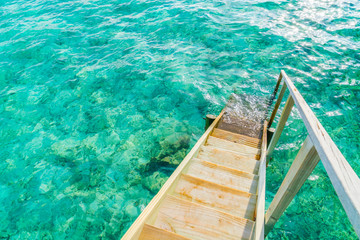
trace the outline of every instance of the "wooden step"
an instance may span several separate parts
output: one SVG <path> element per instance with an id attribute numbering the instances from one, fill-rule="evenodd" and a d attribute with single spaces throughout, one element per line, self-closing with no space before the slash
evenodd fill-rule
<path id="1" fill-rule="evenodd" d="M 240 217 L 249 219 L 254 221 L 254 214 L 257 196 L 253 194 L 231 188 L 211 182 L 198 178 L 188 175 L 183 174 L 180 179 L 177 185 L 175 190 L 174 195 L 183 199 L 214 208 L 221 211 Z"/>
<path id="2" fill-rule="evenodd" d="M 210 146 L 202 146 L 197 157 L 200 159 L 231 168 L 255 174 L 257 174 L 259 166 L 259 161 L 248 157 L 242 156 L 238 154 L 214 147 Z"/>
<path id="3" fill-rule="evenodd" d="M 258 176 L 253 174 L 226 167 L 209 162 L 195 158 L 191 161 L 191 164 L 185 173 L 186 174 L 212 182 L 232 188 L 254 194 L 256 193 L 257 184 L 258 180 Z"/>
<path id="4" fill-rule="evenodd" d="M 257 138 L 259 139 L 261 138 L 262 130 L 262 123 L 258 121 L 253 121 L 252 119 L 246 118 L 240 117 L 242 118 L 233 117 L 227 114 L 226 118 L 229 120 L 225 120 L 223 117 L 219 122 L 217 128 L 242 135 L 245 135 L 253 138 Z"/>
<path id="5" fill-rule="evenodd" d="M 207 146 L 211 146 L 223 149 L 230 151 L 232 151 L 240 155 L 248 157 L 255 159 L 260 159 L 260 149 L 255 148 L 251 147 L 245 145 L 232 142 L 218 138 L 211 136 L 209 136 L 205 145 Z"/>
<path id="6" fill-rule="evenodd" d="M 196 240 L 203 240 L 207 239 L 211 240 L 226 239 L 250 239 L 254 223 L 253 221 L 235 216 L 207 207 L 172 196 L 168 195 L 165 199 L 162 205 L 161 205 L 154 225 L 159 228 Z"/>
<path id="7" fill-rule="evenodd" d="M 164 230 L 151 225 L 145 224 L 140 235 L 139 240 L 189 240 L 191 239 L 182 236 L 175 233 Z"/>
<path id="8" fill-rule="evenodd" d="M 212 133 L 211 135 L 215 137 L 223 139 L 229 141 L 241 144 L 252 147 L 256 148 L 260 148 L 261 142 L 261 140 L 260 139 L 247 136 L 239 134 L 234 133 L 217 128 L 215 128 Z"/>

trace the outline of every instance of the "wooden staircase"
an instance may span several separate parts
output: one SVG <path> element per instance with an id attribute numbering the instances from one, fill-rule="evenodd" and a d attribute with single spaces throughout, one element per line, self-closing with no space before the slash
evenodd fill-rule
<path id="1" fill-rule="evenodd" d="M 268 103 L 262 99 L 255 96 L 243 95 L 233 95 L 226 107 L 210 126 L 159 191 L 121 239 L 126 240 L 144 239 L 159 240 L 172 239 L 176 240 L 193 239 L 242 239 L 263 240 L 271 230 L 320 160 L 324 167 L 356 233 L 360 238 L 360 179 L 341 153 L 285 72 L 281 71 L 273 94 Z M 307 130 L 308 135 L 265 214 L 265 199 L 266 163 L 270 159 L 294 104 L 295 104 Z M 290 92 L 275 129 L 268 132 L 273 134 L 267 147 L 267 128 L 270 128 L 287 88 Z M 268 123 L 265 119 L 267 108 L 275 97 L 283 79 L 283 84 Z"/>
<path id="2" fill-rule="evenodd" d="M 252 138 L 215 128 L 205 143 L 200 149 L 198 155 L 192 159 L 187 168 L 182 172 L 179 180 L 173 190 L 167 194 L 164 201 L 159 207 L 156 219 L 153 223 L 145 225 L 139 239 L 146 240 L 162 239 L 165 234 L 167 239 L 245 239 L 250 239 L 253 230 L 256 201 L 256 192 L 258 181 L 258 172 L 260 148 L 260 139 Z"/>
<path id="3" fill-rule="evenodd" d="M 194 153 L 189 152 L 190 157 L 183 162 L 169 179 L 170 183 L 161 190 L 148 207 L 125 235 L 123 239 L 159 240 L 164 239 L 240 239 L 251 239 L 254 229 L 256 212 L 259 163 L 261 152 L 261 139 L 231 132 L 217 127 L 221 119 L 220 115 L 212 126 L 193 149 Z"/>

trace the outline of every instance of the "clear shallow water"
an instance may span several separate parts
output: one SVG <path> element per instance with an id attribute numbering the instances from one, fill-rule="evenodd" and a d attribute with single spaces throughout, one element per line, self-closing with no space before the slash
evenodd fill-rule
<path id="1" fill-rule="evenodd" d="M 203 116 L 209 112 L 218 113 L 233 91 L 266 96 L 271 93 L 280 69 L 285 69 L 356 172 L 360 174 L 359 154 L 360 62 L 360 5 L 359 1 L 146 1 L 85 0 L 81 1 L 15 1 L 0 1 L 0 174 L 0 237 L 14 239 L 36 239 L 95 238 L 119 239 L 203 132 Z M 320 163 L 275 228 L 268 239 L 357 239 Z M 273 161 L 268 169 L 267 200 L 269 204 L 307 133 L 295 110 L 280 141 Z"/>

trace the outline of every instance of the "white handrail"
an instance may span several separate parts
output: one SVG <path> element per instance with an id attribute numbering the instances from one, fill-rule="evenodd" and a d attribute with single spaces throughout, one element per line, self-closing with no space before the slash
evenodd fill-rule
<path id="1" fill-rule="evenodd" d="M 360 179 L 341 153 L 312 111 L 302 96 L 284 71 L 282 69 L 277 86 L 282 79 L 284 79 L 284 83 L 288 88 L 308 132 L 310 138 L 321 160 L 339 198 L 357 235 L 360 237 Z"/>

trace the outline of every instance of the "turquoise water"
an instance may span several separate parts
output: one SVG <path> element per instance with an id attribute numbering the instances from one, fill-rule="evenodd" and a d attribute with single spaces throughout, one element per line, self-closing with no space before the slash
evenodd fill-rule
<path id="1" fill-rule="evenodd" d="M 232 92 L 269 96 L 272 91 L 280 70 L 285 69 L 328 132 L 357 173 L 360 174 L 360 124 L 360 4 L 359 0 L 285 1 L 206 1 L 80 0 L 76 1 L 36 0 L 2 0 L 0 4 L 0 215 L 0 238 L 13 239 L 117 239 L 122 236 L 203 132 L 205 113 L 218 113 Z M 270 235 L 268 239 L 357 239 L 320 162 Z M 273 197 L 306 135 L 304 127 L 297 112 L 293 111 L 268 170 L 267 187 L 267 206 Z"/>

